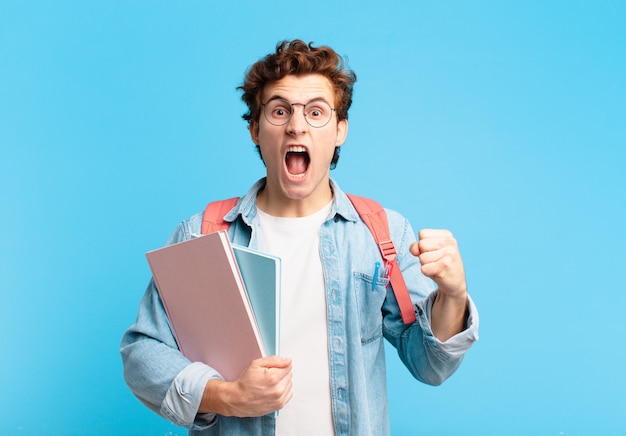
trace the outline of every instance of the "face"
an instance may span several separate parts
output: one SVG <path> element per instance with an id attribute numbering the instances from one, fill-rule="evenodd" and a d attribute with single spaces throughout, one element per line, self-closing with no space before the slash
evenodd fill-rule
<path id="1" fill-rule="evenodd" d="M 339 121 L 333 111 L 330 122 L 324 126 L 317 128 L 308 124 L 303 114 L 304 107 L 298 104 L 294 104 L 292 116 L 286 124 L 279 126 L 270 123 L 262 112 L 258 122 L 251 122 L 250 127 L 251 138 L 259 147 L 267 172 L 267 183 L 265 188 L 259 195 L 258 204 L 261 209 L 276 216 L 304 216 L 319 210 L 331 200 L 332 194 L 329 184 L 331 162 L 335 148 L 343 144 L 347 135 L 348 125 L 346 120 Z M 265 87 L 262 100 L 265 103 L 273 99 L 280 98 L 292 103 L 310 104 L 312 107 L 314 101 L 323 100 L 335 107 L 334 93 L 331 82 L 324 76 L 315 74 L 300 76 L 290 75 Z"/>

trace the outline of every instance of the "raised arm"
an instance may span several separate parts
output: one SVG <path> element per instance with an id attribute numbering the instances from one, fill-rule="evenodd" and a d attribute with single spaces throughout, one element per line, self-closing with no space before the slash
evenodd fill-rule
<path id="1" fill-rule="evenodd" d="M 438 285 L 438 292 L 431 313 L 431 327 L 434 335 L 443 342 L 464 330 L 468 298 L 464 269 L 457 242 L 449 230 L 441 230 L 425 229 L 420 231 L 418 235 L 419 241 L 412 244 L 410 248 L 412 254 L 418 257 L 422 266 L 422 273 L 433 280 Z"/>

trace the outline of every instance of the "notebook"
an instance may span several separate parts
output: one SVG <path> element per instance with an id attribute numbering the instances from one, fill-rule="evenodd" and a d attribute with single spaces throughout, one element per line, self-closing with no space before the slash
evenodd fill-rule
<path id="1" fill-rule="evenodd" d="M 226 381 L 236 380 L 250 362 L 267 354 L 261 335 L 231 244 L 225 231 L 210 234 L 151 251 L 146 254 L 158 290 L 164 306 L 180 351 L 192 361 L 201 361 L 216 369 Z"/>
<path id="2" fill-rule="evenodd" d="M 281 266 L 281 261 L 279 257 L 238 245 L 232 244 L 234 252 L 257 322 L 263 341 L 267 355 L 280 355 L 280 336 Z"/>

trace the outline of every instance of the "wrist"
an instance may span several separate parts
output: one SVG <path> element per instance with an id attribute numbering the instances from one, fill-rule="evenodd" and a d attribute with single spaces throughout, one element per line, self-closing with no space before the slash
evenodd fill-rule
<path id="1" fill-rule="evenodd" d="M 464 289 L 453 293 L 445 292 L 438 288 L 434 303 L 442 305 L 443 307 L 463 309 L 467 306 L 468 298 L 467 291 Z"/>
<path id="2" fill-rule="evenodd" d="M 228 404 L 226 400 L 228 391 L 228 384 L 230 383 L 217 379 L 211 379 L 206 383 L 198 413 L 213 413 L 228 417 L 230 414 Z"/>

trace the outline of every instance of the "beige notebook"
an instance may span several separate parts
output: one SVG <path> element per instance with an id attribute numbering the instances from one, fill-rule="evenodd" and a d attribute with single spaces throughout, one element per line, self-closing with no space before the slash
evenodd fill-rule
<path id="1" fill-rule="evenodd" d="M 148 252 L 146 255 L 180 350 L 190 361 L 201 361 L 216 369 L 227 381 L 235 380 L 252 360 L 265 356 L 263 344 L 250 302 L 226 232 L 220 231 L 215 233 L 189 240 Z"/>

